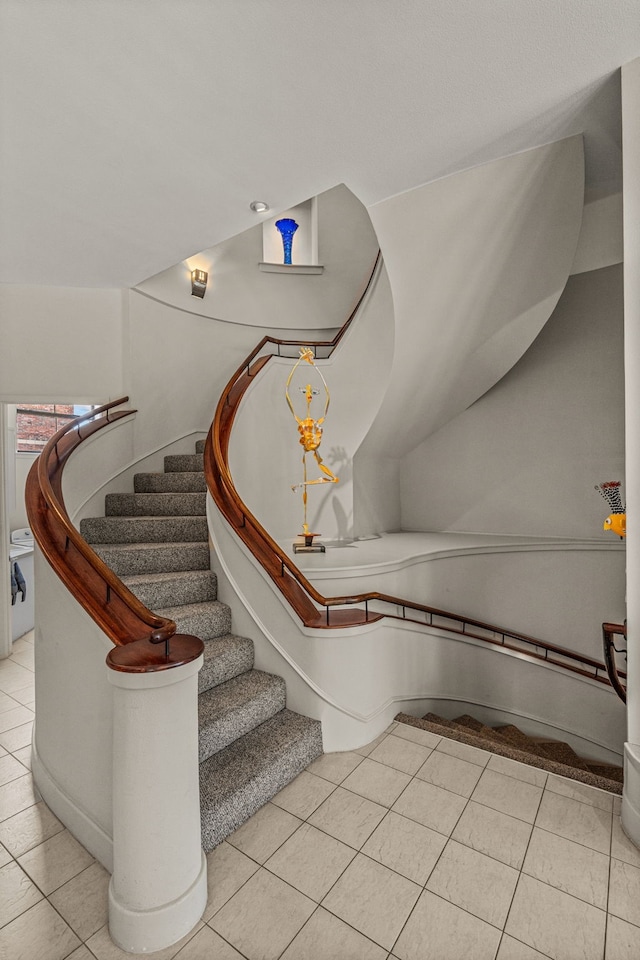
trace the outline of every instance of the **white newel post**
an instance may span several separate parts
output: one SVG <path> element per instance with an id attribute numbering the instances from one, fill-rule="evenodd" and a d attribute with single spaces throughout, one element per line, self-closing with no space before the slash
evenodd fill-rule
<path id="1" fill-rule="evenodd" d="M 628 651 L 627 678 L 627 740 L 625 748 L 622 824 L 627 835 L 640 847 L 640 650 L 637 646 L 640 642 L 640 58 L 622 67 L 624 247 L 625 374 L 626 448 L 627 572 L 626 588 L 627 592 Z"/>
<path id="2" fill-rule="evenodd" d="M 198 766 L 197 676 L 203 660 L 202 654 L 194 662 L 150 673 L 123 672 L 106 667 L 113 690 L 113 872 L 109 889 L 109 927 L 112 940 L 125 951 L 144 954 L 166 948 L 187 934 L 201 918 L 207 899 L 206 859 L 201 848 Z"/>

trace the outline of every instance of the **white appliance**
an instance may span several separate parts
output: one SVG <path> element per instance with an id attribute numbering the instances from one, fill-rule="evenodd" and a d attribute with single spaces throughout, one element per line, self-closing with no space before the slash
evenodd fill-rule
<path id="1" fill-rule="evenodd" d="M 12 642 L 34 628 L 34 541 L 32 531 L 28 528 L 21 528 L 10 532 L 9 558 L 12 577 L 12 604 L 11 608 L 12 630 Z"/>

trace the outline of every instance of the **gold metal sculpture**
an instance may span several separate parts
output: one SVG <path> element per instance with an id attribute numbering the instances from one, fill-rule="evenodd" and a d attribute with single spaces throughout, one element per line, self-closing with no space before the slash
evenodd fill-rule
<path id="1" fill-rule="evenodd" d="M 324 551 L 324 545 L 313 545 L 313 540 L 318 534 L 309 532 L 307 517 L 307 488 L 312 485 L 339 482 L 339 478 L 325 465 L 319 451 L 323 433 L 323 428 L 330 402 L 329 390 L 321 371 L 315 365 L 314 353 L 310 347 L 301 347 L 299 358 L 293 367 L 286 382 L 285 395 L 289 407 L 298 427 L 299 441 L 303 448 L 303 479 L 301 483 L 293 484 L 291 488 L 294 492 L 302 488 L 303 512 L 303 531 L 301 535 L 304 539 L 304 547 L 294 543 L 294 552 L 303 549 Z M 309 383 L 299 389 L 306 399 L 305 416 L 301 418 L 296 413 L 289 391 L 295 372 L 304 361 L 314 369 L 324 388 L 324 404 L 322 415 L 318 419 L 312 416 L 311 406 L 314 399 L 321 393 Z M 307 453 L 312 453 L 321 474 L 318 478 L 308 479 L 307 462 Z"/>

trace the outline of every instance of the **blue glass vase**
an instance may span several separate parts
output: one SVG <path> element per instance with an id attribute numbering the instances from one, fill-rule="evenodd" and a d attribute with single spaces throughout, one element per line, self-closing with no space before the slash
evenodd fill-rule
<path id="1" fill-rule="evenodd" d="M 298 229 L 298 225 L 296 221 L 290 218 L 284 218 L 276 221 L 275 225 L 282 237 L 284 252 L 284 264 L 292 264 L 292 244 L 294 233 Z"/>

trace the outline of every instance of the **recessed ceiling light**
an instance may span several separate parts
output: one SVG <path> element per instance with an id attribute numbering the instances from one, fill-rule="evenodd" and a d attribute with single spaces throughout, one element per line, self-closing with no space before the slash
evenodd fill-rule
<path id="1" fill-rule="evenodd" d="M 256 213 L 263 213 L 269 210 L 269 206 L 266 202 L 262 201 L 252 201 L 249 206 L 252 211 Z"/>

